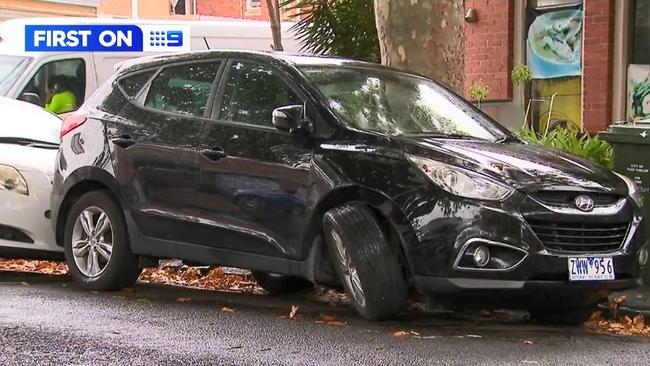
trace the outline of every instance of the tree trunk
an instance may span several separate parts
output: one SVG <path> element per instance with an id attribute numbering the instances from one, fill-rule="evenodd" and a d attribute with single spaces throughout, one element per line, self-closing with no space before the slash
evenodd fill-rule
<path id="1" fill-rule="evenodd" d="M 461 95 L 464 88 L 464 0 L 374 0 L 375 5 L 376 21 L 382 60 L 384 65 L 405 69 L 427 75 L 451 88 Z"/>
<path id="2" fill-rule="evenodd" d="M 273 39 L 273 43 L 272 48 L 276 51 L 283 51 L 283 47 L 281 41 L 281 29 L 280 8 L 278 0 L 266 0 L 267 8 L 269 15 L 272 34 Z"/>

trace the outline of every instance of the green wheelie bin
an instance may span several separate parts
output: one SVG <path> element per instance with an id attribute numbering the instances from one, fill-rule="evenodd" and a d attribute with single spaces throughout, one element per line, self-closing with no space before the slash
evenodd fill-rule
<path id="1" fill-rule="evenodd" d="M 646 206 L 650 203 L 650 121 L 646 122 L 628 123 L 620 123 L 611 125 L 607 131 L 599 133 L 599 137 L 612 145 L 613 153 L 613 170 L 632 179 L 638 186 L 641 192 L 643 200 Z M 650 286 L 650 264 L 646 264 L 642 273 L 643 283 Z M 650 216 L 646 221 L 646 233 L 650 238 Z"/>

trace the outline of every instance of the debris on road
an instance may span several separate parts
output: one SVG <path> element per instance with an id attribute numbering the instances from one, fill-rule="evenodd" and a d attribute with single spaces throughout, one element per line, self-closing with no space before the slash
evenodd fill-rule
<path id="1" fill-rule="evenodd" d="M 643 315 L 638 315 L 633 318 L 626 316 L 612 320 L 605 319 L 602 311 L 596 311 L 584 325 L 587 330 L 598 333 L 605 333 L 618 335 L 635 336 L 650 336 L 650 325 L 647 324 Z"/>
<path id="2" fill-rule="evenodd" d="M 346 326 L 347 324 L 348 323 L 344 322 L 338 320 L 334 317 L 330 315 L 324 314 L 320 314 L 320 319 L 316 321 L 316 323 L 321 324 L 323 324 L 335 326 Z"/>
<path id="3" fill-rule="evenodd" d="M 288 318 L 291 319 L 295 319 L 297 315 L 299 310 L 299 306 L 297 305 L 292 305 L 291 308 Z"/>
<path id="4" fill-rule="evenodd" d="M 257 285 L 251 275 L 245 274 L 227 274 L 222 267 L 212 268 L 205 275 L 196 267 L 165 267 L 161 268 L 145 268 L 139 278 L 139 282 L 175 285 L 208 290 L 216 290 L 238 292 L 263 293 L 263 289 Z"/>
<path id="5" fill-rule="evenodd" d="M 0 271 L 8 271 L 23 272 L 44 274 L 53 275 L 62 275 L 67 274 L 68 268 L 66 264 L 62 262 L 58 262 L 41 260 L 8 259 L 0 259 Z"/>
<path id="6" fill-rule="evenodd" d="M 183 303 L 187 303 L 191 302 L 191 298 L 187 297 L 181 297 L 176 299 L 178 300 L 176 301 Z"/>
<path id="7" fill-rule="evenodd" d="M 525 340 L 522 342 L 526 345 L 531 345 L 535 343 L 529 340 Z"/>
<path id="8" fill-rule="evenodd" d="M 221 311 L 224 312 L 228 313 L 232 313 L 236 311 L 236 309 L 227 307 L 222 307 Z"/>

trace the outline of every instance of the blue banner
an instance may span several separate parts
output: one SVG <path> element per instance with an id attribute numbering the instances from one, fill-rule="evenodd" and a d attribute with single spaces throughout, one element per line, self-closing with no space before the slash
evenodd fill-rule
<path id="1" fill-rule="evenodd" d="M 30 52 L 145 52 L 185 51 L 189 50 L 189 27 L 181 25 L 151 25 L 141 26 L 125 24 L 95 25 L 82 24 L 78 25 L 25 25 L 25 51 Z"/>

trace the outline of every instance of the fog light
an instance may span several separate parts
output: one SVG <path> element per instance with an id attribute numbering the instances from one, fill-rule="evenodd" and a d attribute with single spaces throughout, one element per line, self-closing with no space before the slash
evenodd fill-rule
<path id="1" fill-rule="evenodd" d="M 483 267 L 487 265 L 489 263 L 490 259 L 490 252 L 487 246 L 481 245 L 474 250 L 473 257 L 474 263 L 479 267 Z"/>
<path id="2" fill-rule="evenodd" d="M 644 266 L 647 264 L 648 260 L 648 251 L 646 247 L 645 247 L 641 249 L 638 256 L 638 259 L 640 266 Z"/>

